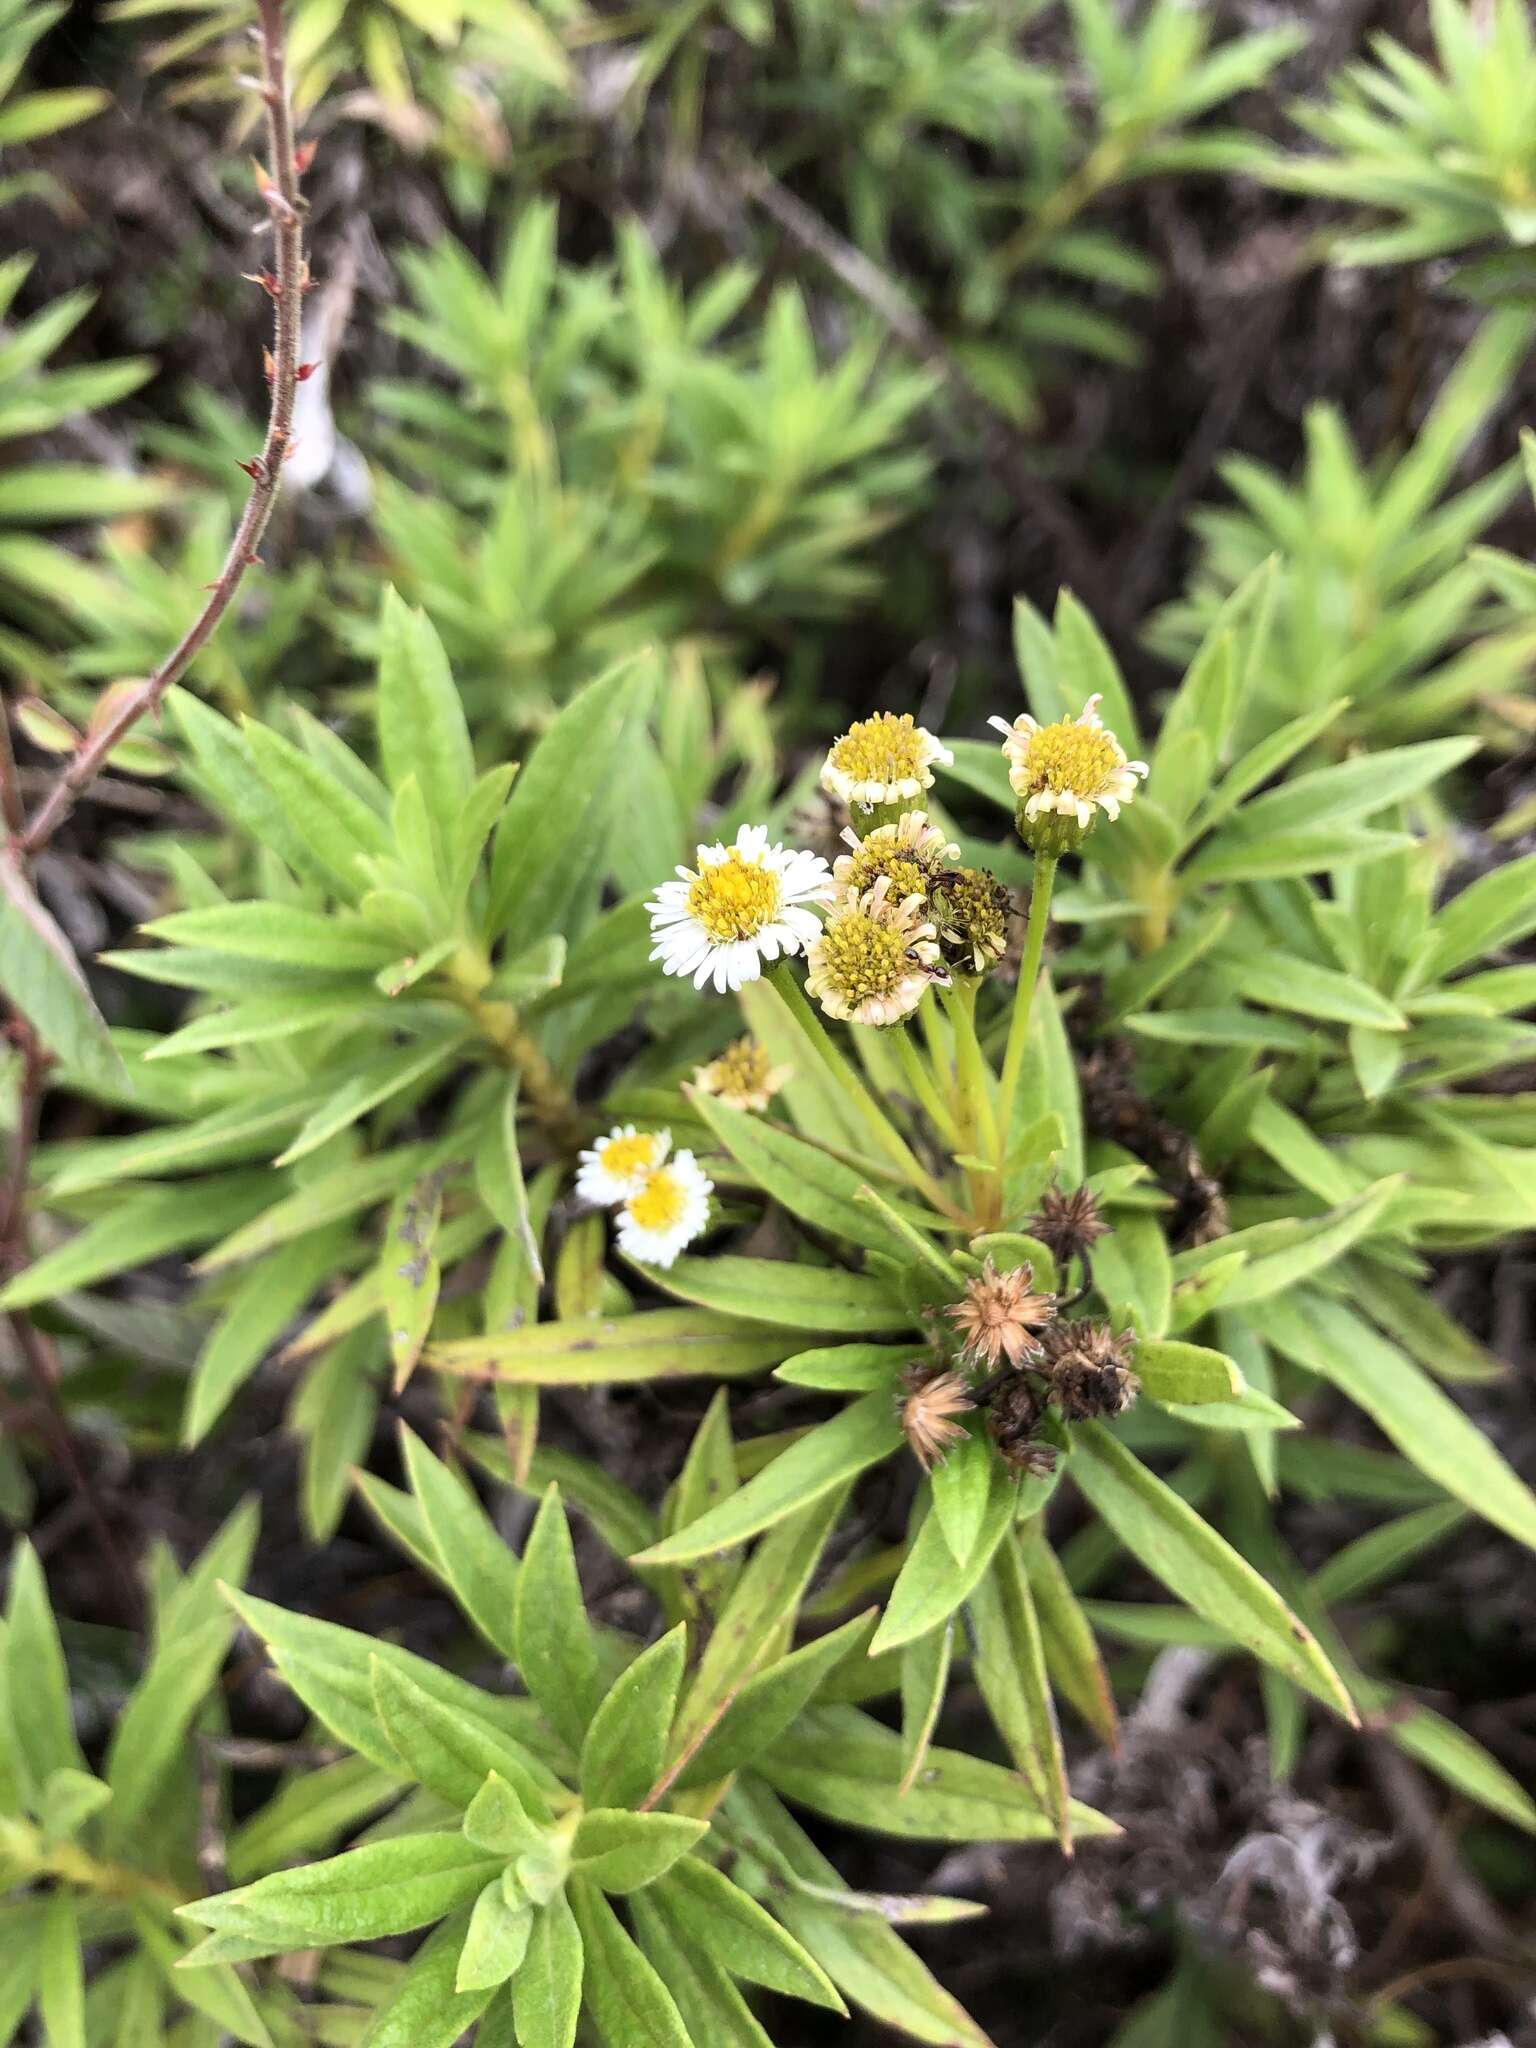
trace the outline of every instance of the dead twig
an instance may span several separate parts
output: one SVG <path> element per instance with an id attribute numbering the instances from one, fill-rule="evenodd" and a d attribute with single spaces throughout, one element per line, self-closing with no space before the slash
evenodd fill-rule
<path id="1" fill-rule="evenodd" d="M 300 159 L 294 143 L 285 54 L 281 0 L 258 0 L 263 73 L 262 94 L 271 162 L 270 172 L 258 169 L 258 185 L 272 222 L 274 265 L 257 278 L 274 302 L 274 341 L 268 364 L 271 400 L 267 431 L 260 453 L 242 466 L 251 478 L 251 489 L 223 565 L 204 606 L 166 658 L 89 736 L 68 762 L 18 840 L 20 853 L 31 857 L 45 847 L 126 733 L 158 705 L 168 689 L 182 676 L 218 626 L 258 550 L 276 500 L 283 464 L 290 454 L 297 387 L 306 369 L 298 360 L 302 296 L 307 284 L 302 248 L 303 200 L 300 189 Z"/>
<path id="2" fill-rule="evenodd" d="M 0 811 L 10 848 L 6 858 L 24 895 L 31 892 L 25 865 L 44 850 L 124 735 L 159 703 L 213 634 L 256 556 L 278 492 L 283 465 L 292 449 L 296 390 L 309 368 L 298 361 L 302 298 L 307 284 L 302 244 L 303 201 L 299 181 L 308 159 L 295 148 L 286 66 L 282 0 L 256 0 L 270 169 L 257 168 L 258 186 L 270 219 L 274 248 L 272 268 L 257 277 L 274 304 L 274 342 L 266 364 L 272 395 L 262 451 L 244 465 L 252 484 L 222 568 L 198 615 L 159 666 L 90 731 L 27 821 L 5 721 L 0 716 Z M 142 1612 L 138 1582 L 118 1545 L 75 1442 L 58 1389 L 61 1371 L 51 1341 L 20 1311 L 8 1318 L 47 1425 L 48 1434 L 131 1619 Z M 0 1278 L 25 1269 L 30 1260 L 25 1199 L 49 1059 L 31 1023 L 14 1007 L 9 1031 L 23 1062 L 11 1159 L 0 1192 Z"/>

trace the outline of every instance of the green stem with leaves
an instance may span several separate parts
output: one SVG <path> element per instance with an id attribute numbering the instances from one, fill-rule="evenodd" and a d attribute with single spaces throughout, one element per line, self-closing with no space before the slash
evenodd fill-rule
<path id="1" fill-rule="evenodd" d="M 955 1207 L 882 1112 L 813 1011 L 787 963 L 782 960 L 767 970 L 767 980 L 784 1002 L 799 1027 L 881 1148 L 901 1169 L 905 1178 L 941 1213 L 955 1215 Z"/>
<path id="2" fill-rule="evenodd" d="M 1056 858 L 1036 855 L 1025 942 L 1002 1071 L 996 1159 L 999 1176 L 1005 1172 L 1017 1093 L 1029 1032 L 1034 999 L 1039 977 L 1057 864 Z"/>
<path id="3" fill-rule="evenodd" d="M 977 983 L 969 978 L 959 977 L 940 995 L 954 1030 L 960 1127 L 958 1149 L 998 1163 L 1000 1143 L 991 1077 L 976 1033 L 974 1013 Z M 995 1222 L 1000 1203 L 1001 1171 L 985 1180 L 968 1172 L 972 1201 L 979 1222 Z"/>
<path id="4" fill-rule="evenodd" d="M 939 1136 L 952 1147 L 959 1147 L 959 1134 L 955 1121 L 943 1100 L 934 1079 L 913 1041 L 903 1021 L 889 1028 L 888 1038 L 895 1048 L 899 1064 L 916 1101 Z"/>

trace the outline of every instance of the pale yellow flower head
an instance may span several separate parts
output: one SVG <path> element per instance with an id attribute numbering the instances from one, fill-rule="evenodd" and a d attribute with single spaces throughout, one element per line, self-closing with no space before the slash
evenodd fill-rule
<path id="1" fill-rule="evenodd" d="M 809 949 L 807 987 L 829 1017 L 884 1027 L 897 1022 L 914 1011 L 931 983 L 944 979 L 935 927 L 926 917 L 922 897 L 914 894 L 898 900 L 891 895 L 888 879 L 882 876 L 870 890 L 834 915 Z"/>
<path id="2" fill-rule="evenodd" d="M 896 822 L 875 827 L 862 837 L 850 828 L 842 836 L 852 851 L 837 858 L 833 866 L 833 880 L 845 901 L 865 894 L 882 875 L 888 877 L 890 893 L 899 900 L 911 894 L 927 895 L 940 875 L 959 858 L 959 847 L 948 841 L 942 831 L 929 823 L 926 812 L 916 810 L 903 813 Z"/>
<path id="3" fill-rule="evenodd" d="M 820 776 L 824 788 L 844 801 L 856 813 L 917 799 L 933 782 L 932 763 L 950 763 L 954 756 L 931 734 L 916 724 L 911 714 L 882 712 L 854 723 L 830 748 Z"/>
<path id="4" fill-rule="evenodd" d="M 1100 812 L 1113 821 L 1136 794 L 1138 778 L 1148 775 L 1147 763 L 1130 761 L 1115 735 L 1103 725 L 1098 709 L 1101 698 L 1094 694 L 1076 719 L 1063 718 L 1043 725 L 1026 712 L 1010 723 L 995 717 L 988 722 L 1002 734 L 1011 787 L 1019 800 L 1018 827 L 1021 835 L 1036 853 L 1055 855 L 1075 849 L 1093 827 Z"/>
<path id="5" fill-rule="evenodd" d="M 768 1051 L 751 1034 L 737 1039 L 713 1060 L 694 1069 L 693 1085 L 701 1092 L 718 1098 L 726 1106 L 740 1110 L 762 1112 L 791 1076 L 794 1069 L 787 1065 L 772 1065 Z"/>

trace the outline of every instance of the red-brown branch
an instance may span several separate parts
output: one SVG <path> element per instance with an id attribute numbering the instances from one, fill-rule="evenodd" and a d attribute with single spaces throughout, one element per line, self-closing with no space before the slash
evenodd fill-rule
<path id="1" fill-rule="evenodd" d="M 220 574 L 201 611 L 166 658 L 79 747 L 27 823 L 4 719 L 0 714 L 0 820 L 20 863 L 44 849 L 123 736 L 158 703 L 208 641 L 230 604 L 267 528 L 292 440 L 303 293 L 302 200 L 287 83 L 282 0 L 257 0 L 263 74 L 262 92 L 272 169 L 258 180 L 273 228 L 273 269 L 263 279 L 274 302 L 274 345 L 269 357 L 270 411 L 262 452 L 246 467 L 253 483 Z M 99 1549 L 121 1592 L 126 1619 L 135 1620 L 141 1605 L 137 1583 L 118 1545 L 73 1438 L 59 1390 L 60 1368 L 50 1341 L 21 1310 L 6 1318 L 31 1379 L 46 1433 L 94 1532 Z M 13 1005 L 14 1035 L 23 1063 L 11 1160 L 0 1186 L 0 1282 L 26 1266 L 29 1256 L 25 1197 L 48 1059 L 30 1023 Z"/>
<path id="2" fill-rule="evenodd" d="M 283 464 L 291 450 L 304 280 L 302 244 L 303 201 L 300 190 L 285 61 L 282 0 L 258 0 L 263 72 L 262 94 L 271 162 L 270 175 L 261 181 L 261 193 L 270 214 L 274 240 L 271 292 L 274 308 L 270 414 L 262 451 L 247 467 L 253 483 L 222 568 L 200 613 L 162 662 L 81 745 L 65 767 L 19 838 L 19 850 L 30 857 L 45 847 L 126 733 L 158 705 L 167 690 L 182 676 L 221 621 L 261 543 L 277 496 Z"/>

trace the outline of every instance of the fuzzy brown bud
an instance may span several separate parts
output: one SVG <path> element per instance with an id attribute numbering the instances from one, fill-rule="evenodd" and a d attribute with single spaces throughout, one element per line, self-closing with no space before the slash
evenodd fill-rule
<path id="1" fill-rule="evenodd" d="M 1039 1208 L 1026 1224 L 1029 1233 L 1050 1249 L 1061 1268 L 1065 1268 L 1073 1257 L 1087 1253 L 1096 1241 L 1108 1233 L 1109 1226 L 1104 1224 L 1094 1194 L 1085 1185 L 1068 1193 L 1053 1187 L 1046 1189 L 1040 1199 Z"/>

